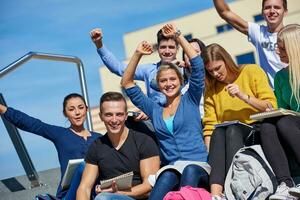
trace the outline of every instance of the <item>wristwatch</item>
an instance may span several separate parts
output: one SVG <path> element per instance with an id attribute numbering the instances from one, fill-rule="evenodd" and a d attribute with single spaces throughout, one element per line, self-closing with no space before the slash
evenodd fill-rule
<path id="1" fill-rule="evenodd" d="M 179 37 L 181 34 L 181 32 L 178 28 L 175 33 L 175 38 Z"/>

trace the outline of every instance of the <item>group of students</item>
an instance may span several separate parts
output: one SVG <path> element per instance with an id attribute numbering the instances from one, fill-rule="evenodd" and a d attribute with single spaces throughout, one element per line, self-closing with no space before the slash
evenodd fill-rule
<path id="1" fill-rule="evenodd" d="M 82 96 L 75 94 L 66 95 L 63 105 L 63 112 L 71 124 L 69 128 L 58 127 L 44 123 L 17 110 L 0 105 L 0 114 L 21 129 L 40 135 L 52 141 L 57 149 L 61 170 L 61 178 L 64 175 L 68 160 L 85 157 L 86 166 L 80 166 L 73 178 L 70 188 L 65 190 L 58 186 L 57 197 L 61 199 L 89 199 L 94 190 L 97 194 L 96 200 L 117 199 L 147 199 L 154 200 L 163 199 L 167 192 L 177 190 L 184 186 L 200 187 L 208 189 L 215 200 L 224 199 L 224 185 L 226 174 L 231 164 L 234 154 L 243 147 L 251 131 L 247 128 L 235 125 L 215 128 L 215 125 L 227 121 L 236 120 L 251 125 L 260 130 L 261 145 L 267 159 L 274 172 L 279 185 L 275 193 L 268 199 L 297 199 L 300 195 L 300 187 L 294 185 L 285 151 L 286 146 L 291 149 L 299 165 L 300 163 L 300 150 L 298 146 L 300 139 L 300 118 L 295 116 L 277 117 L 258 122 L 248 117 L 253 114 L 279 108 L 284 108 L 300 112 L 300 25 L 294 24 L 283 26 L 283 18 L 287 13 L 287 0 L 262 0 L 262 13 L 268 26 L 258 25 L 244 20 L 230 9 L 224 0 L 214 0 L 215 7 L 220 16 L 239 31 L 247 35 L 251 43 L 256 47 L 260 61 L 260 66 L 253 64 L 237 65 L 227 51 L 217 43 L 206 46 L 198 39 L 187 41 L 175 24 L 165 24 L 157 34 L 158 52 L 161 60 L 154 64 L 139 64 L 141 57 L 154 53 L 150 43 L 144 41 L 139 44 L 128 65 L 121 62 L 103 45 L 101 29 L 91 30 L 91 37 L 103 62 L 112 73 L 122 76 L 121 84 L 126 94 L 136 107 L 140 109 L 140 114 L 134 119 L 142 123 L 147 119 L 153 129 L 155 141 L 146 134 L 125 126 L 127 118 L 127 107 L 125 99 L 120 93 L 110 92 L 103 94 L 100 100 L 99 115 L 108 132 L 101 137 L 96 133 L 87 131 L 83 125 L 88 109 Z M 130 171 L 134 171 L 133 186 L 129 191 L 120 191 L 114 182 L 110 188 L 104 189 L 95 184 L 100 180 L 108 179 Z M 156 173 L 159 167 L 176 163 L 176 161 L 184 161 L 188 163 L 181 174 L 171 169 L 162 172 L 152 188 L 148 180 L 148 176 Z M 146 96 L 133 80 L 145 81 L 147 92 Z M 177 62 L 176 57 L 179 46 L 184 50 L 183 62 Z M 204 93 L 204 116 L 201 120 L 199 105 Z M 211 166 L 210 172 L 204 166 L 207 162 Z"/>

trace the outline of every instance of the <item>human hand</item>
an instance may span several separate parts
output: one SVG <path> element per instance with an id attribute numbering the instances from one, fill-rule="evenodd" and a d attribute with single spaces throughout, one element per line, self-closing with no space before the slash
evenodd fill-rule
<path id="1" fill-rule="evenodd" d="M 175 25 L 173 24 L 167 24 L 163 26 L 162 31 L 162 32 L 164 36 L 169 38 L 174 37 L 175 37 L 175 35 L 177 31 L 177 29 Z"/>
<path id="2" fill-rule="evenodd" d="M 177 67 L 184 68 L 189 68 L 189 67 L 184 61 L 180 60 L 175 60 L 171 62 L 177 66 Z"/>
<path id="3" fill-rule="evenodd" d="M 136 50 L 136 52 L 142 55 L 149 55 L 153 53 L 153 49 L 151 44 L 145 41 L 142 41 L 138 46 Z"/>
<path id="4" fill-rule="evenodd" d="M 92 30 L 91 29 L 90 36 L 92 40 L 95 44 L 97 48 L 101 48 L 103 46 L 102 42 L 103 34 L 101 29 L 97 28 L 96 28 Z"/>
<path id="5" fill-rule="evenodd" d="M 7 107 L 1 104 L 0 105 L 0 114 L 4 114 L 7 110 Z"/>
<path id="6" fill-rule="evenodd" d="M 241 99 L 242 99 L 243 95 L 243 94 L 240 90 L 237 84 L 228 84 L 225 88 L 228 92 L 230 96 L 234 97 L 236 96 Z"/>
<path id="7" fill-rule="evenodd" d="M 148 120 L 149 118 L 145 113 L 140 111 L 140 113 L 136 118 L 135 116 L 134 121 L 139 121 Z"/>
<path id="8" fill-rule="evenodd" d="M 99 185 L 99 184 L 95 186 L 95 190 L 96 194 L 98 194 L 102 192 L 107 192 L 114 193 L 118 192 L 118 190 L 117 185 L 115 181 L 113 181 L 111 187 L 103 189 L 101 189 L 101 185 Z"/>
<path id="9" fill-rule="evenodd" d="M 266 111 L 271 111 L 275 110 L 270 102 L 267 102 L 267 106 Z"/>

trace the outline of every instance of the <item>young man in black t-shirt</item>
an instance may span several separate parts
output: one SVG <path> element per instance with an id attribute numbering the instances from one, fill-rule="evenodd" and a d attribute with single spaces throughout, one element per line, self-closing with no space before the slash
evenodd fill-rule
<path id="1" fill-rule="evenodd" d="M 94 184 L 98 177 L 102 180 L 109 179 L 132 171 L 134 172 L 133 181 L 133 185 L 130 191 L 119 191 L 115 183 L 113 183 L 111 187 L 98 191 L 100 192 L 95 199 L 99 200 L 104 199 L 139 199 L 146 198 L 151 189 L 151 186 L 147 179 L 150 174 L 155 174 L 159 168 L 160 163 L 159 156 L 159 151 L 154 141 L 148 136 L 144 134 L 136 132 L 127 128 L 124 123 L 127 117 L 127 107 L 125 99 L 120 93 L 112 92 L 108 92 L 101 97 L 100 104 L 100 117 L 106 127 L 107 131 L 106 135 L 97 139 L 90 147 L 85 158 L 86 164 L 80 185 L 77 191 L 77 199 L 83 200 L 90 199 L 90 195 Z"/>

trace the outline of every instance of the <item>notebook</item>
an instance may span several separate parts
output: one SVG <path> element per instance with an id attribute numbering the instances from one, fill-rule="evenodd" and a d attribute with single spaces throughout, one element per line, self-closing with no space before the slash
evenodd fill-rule
<path id="1" fill-rule="evenodd" d="M 68 161 L 68 164 L 64 175 L 61 183 L 62 188 L 65 189 L 69 187 L 74 173 L 79 164 L 84 162 L 84 159 L 72 159 Z"/>
<path id="2" fill-rule="evenodd" d="M 210 174 L 211 168 L 208 163 L 205 162 L 193 161 L 177 160 L 179 161 L 175 161 L 174 164 L 167 165 L 159 169 L 156 174 L 153 174 L 148 176 L 148 180 L 152 187 L 153 186 L 154 186 L 156 181 L 161 173 L 167 170 L 169 170 L 171 169 L 176 171 L 181 174 L 186 166 L 193 164 L 193 165 L 197 165 L 204 169 L 208 174 Z"/>
<path id="3" fill-rule="evenodd" d="M 263 112 L 251 115 L 250 114 L 250 119 L 257 120 L 262 120 L 266 118 L 270 118 L 280 116 L 287 115 L 300 116 L 300 113 L 299 113 L 295 111 L 285 109 L 281 108 L 278 108 L 280 109 L 269 111 Z"/>
<path id="4" fill-rule="evenodd" d="M 245 126 L 250 128 L 254 128 L 252 126 L 239 121 L 240 120 L 235 120 L 231 121 L 224 121 L 223 123 L 217 124 L 216 123 L 215 128 L 221 127 L 225 127 L 231 125 L 240 125 Z"/>
<path id="5" fill-rule="evenodd" d="M 129 172 L 113 178 L 105 180 L 100 181 L 101 190 L 102 189 L 107 188 L 111 186 L 113 181 L 115 181 L 118 188 L 118 190 L 126 190 L 131 188 L 132 186 L 133 172 Z"/>

